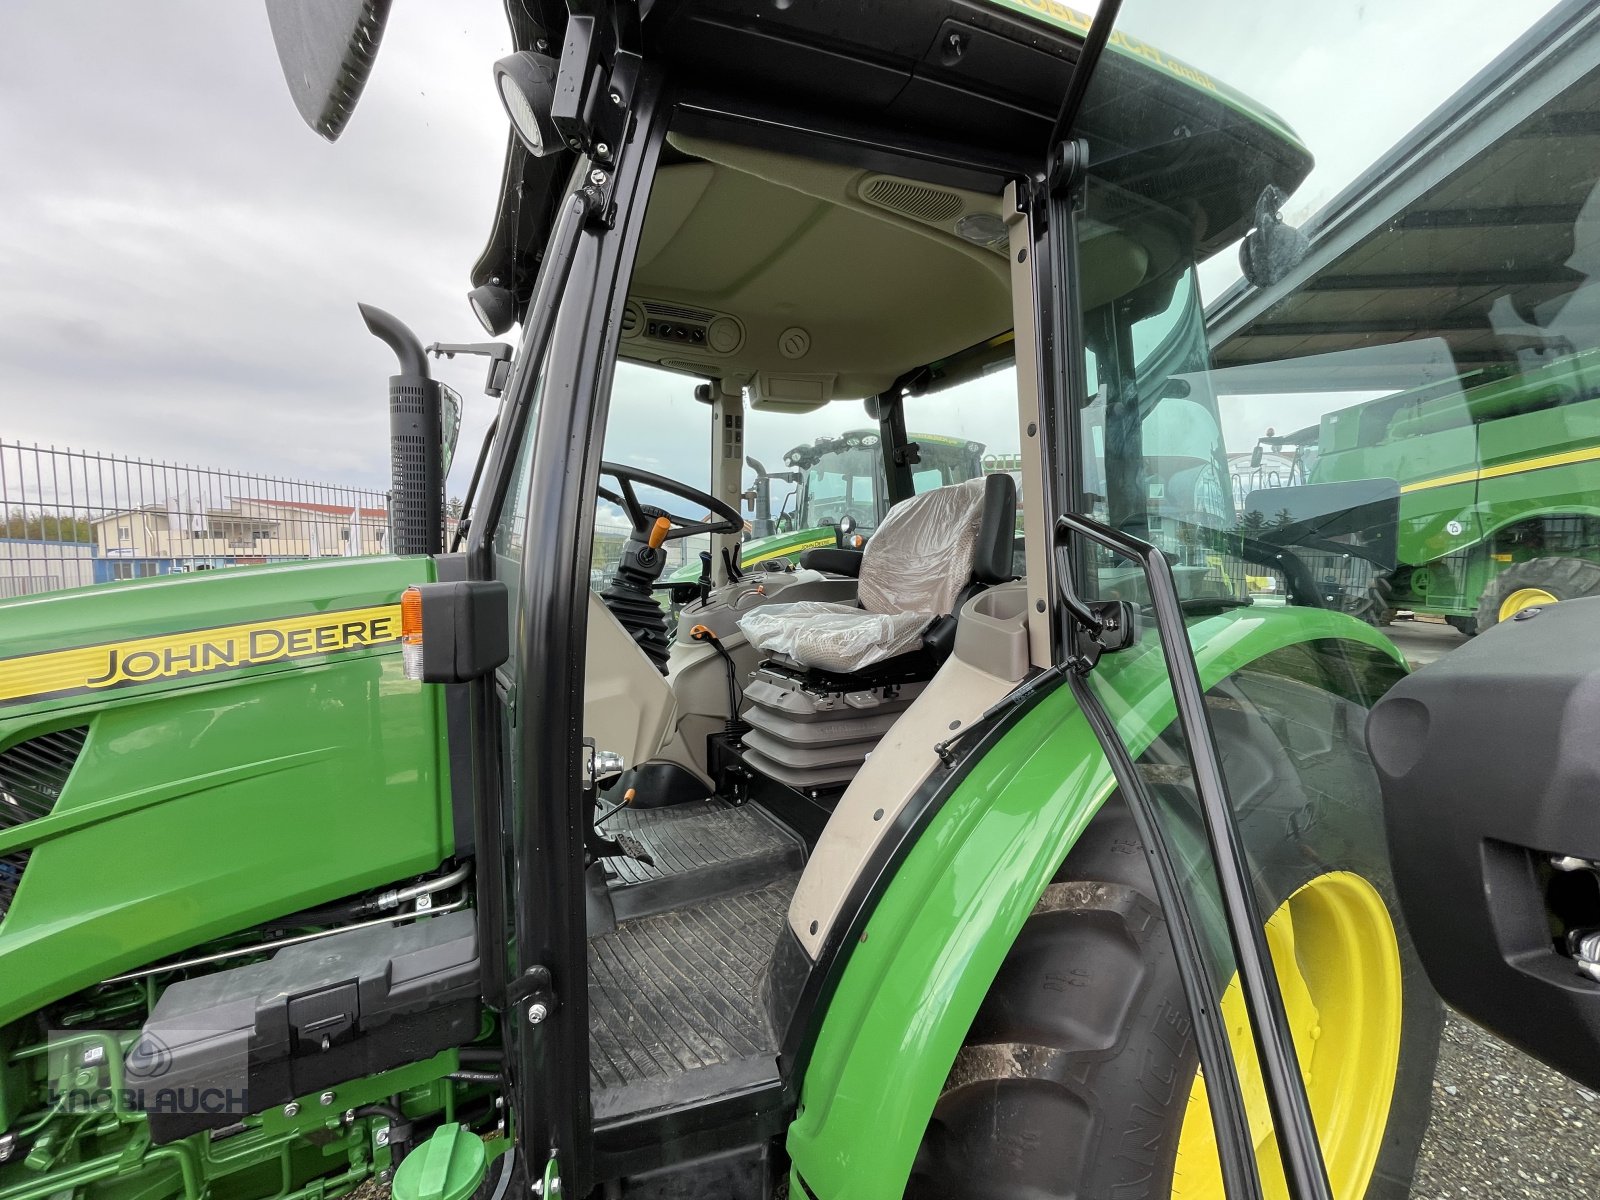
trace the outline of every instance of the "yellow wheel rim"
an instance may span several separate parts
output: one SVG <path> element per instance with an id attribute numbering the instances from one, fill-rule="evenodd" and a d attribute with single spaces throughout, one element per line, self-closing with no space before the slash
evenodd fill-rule
<path id="1" fill-rule="evenodd" d="M 1541 588 L 1535 587 L 1516 589 L 1504 599 L 1498 611 L 1498 620 L 1507 620 L 1524 608 L 1554 604 L 1559 602 L 1559 598 Z"/>
<path id="2" fill-rule="evenodd" d="M 1268 920 L 1266 932 L 1332 1187 L 1337 1200 L 1357 1200 L 1364 1196 L 1378 1157 L 1387 1124 L 1398 1064 L 1402 1010 L 1401 970 L 1396 932 L 1383 900 L 1370 883 L 1354 873 L 1332 872 L 1315 878 L 1295 892 Z M 1288 1196 L 1239 981 L 1235 974 L 1220 1004 L 1228 1030 L 1266 1197 Z M 1174 1171 L 1173 1196 L 1182 1200 L 1220 1200 L 1224 1195 L 1214 1131 L 1203 1077 L 1197 1074 L 1189 1095 Z"/>

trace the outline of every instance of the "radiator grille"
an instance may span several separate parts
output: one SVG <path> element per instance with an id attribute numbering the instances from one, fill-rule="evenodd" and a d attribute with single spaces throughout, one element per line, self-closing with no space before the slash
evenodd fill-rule
<path id="1" fill-rule="evenodd" d="M 17 744 L 0 754 L 0 835 L 51 812 L 84 745 L 88 730 L 81 726 L 45 734 Z M 0 855 L 0 921 L 7 914 L 27 862 L 29 850 L 18 850 Z"/>

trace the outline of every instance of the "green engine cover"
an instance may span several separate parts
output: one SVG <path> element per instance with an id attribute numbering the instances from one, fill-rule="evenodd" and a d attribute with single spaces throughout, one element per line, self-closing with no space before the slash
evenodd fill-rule
<path id="1" fill-rule="evenodd" d="M 433 578 L 428 559 L 368 558 L 164 577 L 0 603 L 0 772 L 36 761 L 38 747 L 82 745 L 74 760 L 57 764 L 66 783 L 34 798 L 43 815 L 0 826 L 0 865 L 16 891 L 0 920 L 0 1026 L 87 986 L 229 933 L 436 867 L 453 850 L 441 692 L 403 678 L 398 651 L 398 596 L 407 585 Z"/>

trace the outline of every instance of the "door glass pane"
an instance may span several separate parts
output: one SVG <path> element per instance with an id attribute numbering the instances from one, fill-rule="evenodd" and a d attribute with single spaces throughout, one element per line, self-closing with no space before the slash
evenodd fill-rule
<path id="1" fill-rule="evenodd" d="M 514 466 L 505 500 L 495 521 L 492 542 L 496 563 L 496 576 L 506 584 L 508 591 L 508 614 L 510 618 L 514 645 L 518 602 L 522 579 L 521 567 L 527 526 L 529 475 L 535 446 L 540 399 L 543 389 L 548 356 L 547 351 L 539 360 L 534 388 L 521 434 L 521 442 L 501 452 L 513 455 Z M 512 389 L 508 389 L 502 417 L 508 411 Z"/>
<path id="2" fill-rule="evenodd" d="M 1252 5 L 1218 11 L 1161 0 L 1129 0 L 1081 114 L 1092 163 L 1077 222 L 1084 336 L 1094 357 L 1082 419 L 1081 510 L 1158 546 L 1169 560 L 1208 693 L 1208 708 L 1336 1196 L 1589 1195 L 1600 1180 L 1576 1121 L 1592 1121 L 1593 1097 L 1475 1023 L 1472 994 L 1438 1000 L 1403 908 L 1408 864 L 1386 840 L 1382 798 L 1365 747 L 1365 711 L 1409 667 L 1423 670 L 1521 609 L 1600 593 L 1600 510 L 1592 503 L 1600 434 L 1590 359 L 1600 351 L 1600 257 L 1600 69 L 1578 6 L 1415 5 L 1382 12 L 1354 2 L 1288 10 Z M 1165 837 L 1187 872 L 1224 1011 L 1237 1022 L 1229 950 L 1216 931 L 1215 890 L 1164 666 L 1147 631 L 1135 649 L 1105 658 L 1091 679 L 1157 798 Z M 1074 555 L 1083 592 L 1148 605 L 1148 588 L 1129 562 L 1079 544 Z M 1247 1038 L 1234 1040 L 1270 1196 L 1277 1167 Z"/>

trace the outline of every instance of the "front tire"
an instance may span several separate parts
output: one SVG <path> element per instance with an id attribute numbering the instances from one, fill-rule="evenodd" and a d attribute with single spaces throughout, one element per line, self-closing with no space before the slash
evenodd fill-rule
<path id="1" fill-rule="evenodd" d="M 1114 796 L 1094 818 L 1032 913 L 982 1004 L 933 1114 L 906 1195 L 914 1197 L 1117 1197 L 1122 1200 L 1221 1195 L 1204 1102 L 1191 1106 L 1199 1059 L 1169 937 L 1131 812 Z M 1348 1113 L 1371 1109 L 1371 1091 L 1343 1073 L 1338 1097 L 1313 1097 L 1338 1195 L 1400 1200 L 1408 1194 L 1425 1122 L 1442 1015 L 1401 920 L 1389 874 L 1376 786 L 1360 735 L 1365 710 L 1304 685 L 1242 672 L 1207 697 L 1262 907 L 1270 913 L 1315 889 L 1373 898 L 1394 938 L 1393 989 L 1399 1005 L 1399 1045 L 1383 1074 L 1390 1101 L 1381 1129 L 1357 1130 L 1346 1140 L 1326 1118 L 1330 1103 Z M 1327 969 L 1326 944 L 1312 957 L 1324 960 L 1314 992 L 1345 972 Z M 1292 976 L 1279 963 L 1287 1002 L 1309 973 Z M 1361 935 L 1334 949 L 1362 959 Z M 1348 1032 L 1347 1045 L 1374 1031 L 1368 1023 Z M 1330 995 L 1321 1020 L 1328 1024 L 1341 998 Z M 1368 1185 L 1339 1188 L 1338 1177 Z M 1338 1160 L 1345 1143 L 1360 1147 Z"/>

